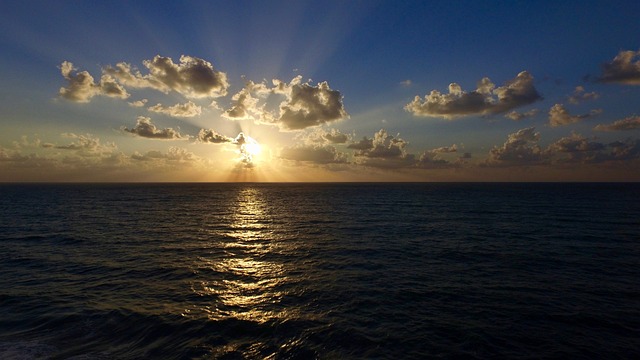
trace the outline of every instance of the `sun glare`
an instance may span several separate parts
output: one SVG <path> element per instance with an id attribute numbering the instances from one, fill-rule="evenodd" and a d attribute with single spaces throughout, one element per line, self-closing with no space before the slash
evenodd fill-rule
<path id="1" fill-rule="evenodd" d="M 249 136 L 241 132 L 235 139 L 234 143 L 239 146 L 240 161 L 250 166 L 254 164 L 256 156 L 260 154 L 261 150 L 261 146 L 256 140 Z"/>

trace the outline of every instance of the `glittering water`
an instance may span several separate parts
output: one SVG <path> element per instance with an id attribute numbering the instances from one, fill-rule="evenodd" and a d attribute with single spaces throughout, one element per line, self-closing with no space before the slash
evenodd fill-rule
<path id="1" fill-rule="evenodd" d="M 324 359 L 467 357 L 472 358 L 634 358 L 640 353 L 640 184 L 174 184 L 104 185 L 0 185 L 0 358 L 43 359 L 225 358 Z"/>

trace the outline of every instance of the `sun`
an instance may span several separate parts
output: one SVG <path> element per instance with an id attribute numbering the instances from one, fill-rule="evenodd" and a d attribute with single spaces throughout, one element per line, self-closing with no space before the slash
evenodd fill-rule
<path id="1" fill-rule="evenodd" d="M 249 136 L 241 132 L 233 141 L 235 144 L 239 146 L 240 161 L 244 163 L 249 166 L 253 165 L 255 161 L 255 157 L 260 154 L 261 150 L 261 146 L 256 140 Z"/>

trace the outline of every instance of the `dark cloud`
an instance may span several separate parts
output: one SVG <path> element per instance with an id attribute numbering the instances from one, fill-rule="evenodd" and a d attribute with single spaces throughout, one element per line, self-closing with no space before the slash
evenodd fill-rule
<path id="1" fill-rule="evenodd" d="M 488 159 L 486 160 L 485 165 L 496 166 L 528 165 L 541 163 L 545 159 L 545 155 L 538 143 L 540 139 L 540 134 L 536 132 L 534 127 L 529 127 L 508 135 L 507 141 L 500 147 L 495 147 L 490 150 Z"/>
<path id="2" fill-rule="evenodd" d="M 496 88 L 489 78 L 484 78 L 477 84 L 477 89 L 471 92 L 464 92 L 457 83 L 449 84 L 449 94 L 443 94 L 436 90 L 432 91 L 422 99 L 418 95 L 404 109 L 417 116 L 432 117 L 441 117 L 451 119 L 459 116 L 493 114 L 506 112 L 542 99 L 540 95 L 533 85 L 533 78 L 528 72 L 523 71 L 510 81 L 506 82 L 504 86 Z"/>
<path id="3" fill-rule="evenodd" d="M 335 147 L 328 145 L 300 145 L 302 146 L 287 147 L 283 148 L 280 154 L 281 158 L 289 160 L 309 162 L 319 164 L 325 164 L 346 163 L 347 159 L 346 155 L 338 151 Z"/>
<path id="4" fill-rule="evenodd" d="M 365 136 L 358 142 L 352 143 L 347 146 L 347 148 L 352 149 L 364 151 L 364 150 L 368 150 L 373 148 L 373 139 L 370 139 Z"/>
<path id="5" fill-rule="evenodd" d="M 555 157 L 557 163 L 599 163 L 617 161 L 623 161 L 636 160 L 640 158 L 640 141 L 636 140 L 618 141 L 606 144 L 598 142 L 592 139 L 588 139 L 575 133 L 570 136 L 562 138 L 550 145 L 547 151 L 550 155 Z"/>
<path id="6" fill-rule="evenodd" d="M 172 128 L 159 129 L 152 123 L 150 118 L 141 116 L 139 116 L 135 127 L 131 129 L 124 127 L 121 129 L 125 131 L 141 137 L 153 139 L 172 140 L 177 140 L 187 138 L 184 137 L 177 131 Z"/>
<path id="7" fill-rule="evenodd" d="M 419 158 L 416 164 L 417 167 L 425 169 L 431 169 L 448 168 L 460 166 L 460 163 L 453 163 L 444 159 L 440 158 L 439 155 L 445 153 L 452 153 L 457 152 L 457 145 L 453 144 L 454 145 L 437 148 L 430 150 L 424 152 Z"/>
<path id="8" fill-rule="evenodd" d="M 105 96 L 124 99 L 130 96 L 127 92 L 111 75 L 103 75 L 99 83 L 95 83 L 94 78 L 86 71 L 77 72 L 72 63 L 65 60 L 60 67 L 62 75 L 68 82 L 68 86 L 59 89 L 59 95 L 64 98 L 70 101 L 84 103 L 88 102 L 95 96 Z"/>
<path id="9" fill-rule="evenodd" d="M 594 130 L 601 131 L 626 131 L 631 130 L 640 129 L 640 116 L 629 116 L 629 117 L 616 121 L 611 124 L 600 124 L 594 127 Z"/>
<path id="10" fill-rule="evenodd" d="M 292 80 L 288 85 L 278 80 L 274 80 L 275 88 L 272 90 L 276 93 L 284 94 L 287 99 L 280 104 L 280 116 L 274 121 L 284 129 L 289 130 L 299 130 L 343 119 L 349 117 L 344 108 L 340 92 L 330 88 L 327 82 L 321 82 L 316 87 L 308 83 L 301 83 L 302 77 L 298 76 Z"/>
<path id="11" fill-rule="evenodd" d="M 189 98 L 214 98 L 226 95 L 229 85 L 225 73 L 216 70 L 211 63 L 202 59 L 185 55 L 181 55 L 179 64 L 174 63 L 170 57 L 156 55 L 153 59 L 143 61 L 144 66 L 149 70 L 149 74 L 143 75 L 129 64 L 121 62 L 114 67 L 108 66 L 103 69 L 104 73 L 114 77 L 125 86 L 136 88 L 152 88 L 166 93 L 172 90 Z"/>
<path id="12" fill-rule="evenodd" d="M 629 85 L 640 85 L 640 51 L 635 52 L 633 51 L 620 51 L 616 57 L 609 63 L 602 64 L 602 75 L 597 81 L 608 83 L 617 83 Z"/>
<path id="13" fill-rule="evenodd" d="M 201 129 L 198 134 L 197 139 L 198 142 L 207 143 L 226 143 L 235 141 L 231 138 L 218 133 L 214 130 L 210 129 L 209 130 Z"/>

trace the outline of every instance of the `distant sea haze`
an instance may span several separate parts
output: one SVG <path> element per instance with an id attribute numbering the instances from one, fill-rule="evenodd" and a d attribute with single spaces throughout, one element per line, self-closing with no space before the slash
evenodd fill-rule
<path id="1" fill-rule="evenodd" d="M 0 359 L 315 359 L 423 359 L 427 358 L 514 359 L 603 359 L 640 357 L 640 184 L 355 184 L 62 184 L 0 185 Z"/>

